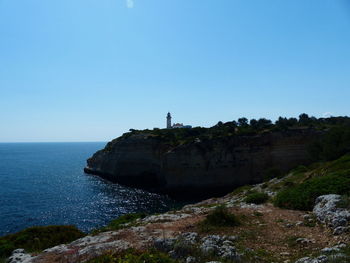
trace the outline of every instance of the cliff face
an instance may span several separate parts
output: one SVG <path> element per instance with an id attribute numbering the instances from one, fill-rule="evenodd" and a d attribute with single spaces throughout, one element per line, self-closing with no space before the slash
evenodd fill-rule
<path id="1" fill-rule="evenodd" d="M 283 132 L 273 132 L 252 136 L 237 136 L 192 143 L 176 147 L 172 147 L 156 137 L 148 134 L 131 135 L 127 138 L 121 138 L 112 142 L 103 150 L 97 152 L 88 160 L 85 172 L 98 175 L 114 182 L 134 187 L 142 188 L 157 192 L 170 194 L 171 196 L 184 198 L 191 197 L 202 197 L 222 194 L 229 191 L 238 186 L 261 182 L 269 169 L 273 169 L 285 172 L 298 165 L 308 163 L 310 159 L 307 148 L 310 141 L 321 134 L 313 130 L 294 130 Z"/>

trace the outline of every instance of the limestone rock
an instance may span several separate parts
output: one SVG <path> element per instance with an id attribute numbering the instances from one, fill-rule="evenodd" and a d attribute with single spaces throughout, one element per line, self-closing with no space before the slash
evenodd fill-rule
<path id="1" fill-rule="evenodd" d="M 181 219 L 186 218 L 191 216 L 190 214 L 182 213 L 164 213 L 164 214 L 148 216 L 141 220 L 144 224 L 145 223 L 170 222 L 176 221 Z"/>
<path id="2" fill-rule="evenodd" d="M 35 257 L 31 256 L 31 255 L 26 253 L 24 249 L 17 249 L 13 251 L 11 256 L 9 257 L 8 262 L 11 263 L 31 263 L 32 261 Z"/>
<path id="3" fill-rule="evenodd" d="M 349 227 L 348 227 L 338 226 L 340 227 L 336 227 L 333 232 L 333 235 L 340 235 L 349 231 Z"/>
<path id="4" fill-rule="evenodd" d="M 333 247 L 327 247 L 322 249 L 321 252 L 324 253 L 328 254 L 331 253 L 340 252 L 341 250 L 342 249 L 346 247 L 346 244 L 342 243 Z"/>
<path id="5" fill-rule="evenodd" d="M 180 235 L 178 239 L 183 240 L 183 242 L 184 242 L 189 245 L 194 245 L 199 241 L 199 237 L 198 233 L 194 232 L 186 232 L 188 233 L 184 233 Z"/>
<path id="6" fill-rule="evenodd" d="M 296 261 L 295 263 L 324 263 L 328 262 L 328 258 L 322 255 L 317 258 L 313 258 L 307 257 L 302 258 Z"/>
<path id="7" fill-rule="evenodd" d="M 196 261 L 197 261 L 195 257 L 190 256 L 186 258 L 186 263 L 196 263 Z"/>
<path id="8" fill-rule="evenodd" d="M 350 210 L 343 208 L 338 208 L 337 203 L 341 200 L 341 196 L 333 194 L 326 195 L 320 196 L 316 199 L 316 204 L 313 210 L 313 212 L 316 216 L 319 221 L 325 224 L 334 229 L 334 235 L 338 235 L 343 233 L 348 230 L 347 226 L 348 226 L 350 219 Z"/>
<path id="9" fill-rule="evenodd" d="M 202 245 L 201 243 L 200 248 L 203 254 L 218 254 L 220 245 L 222 244 L 223 240 L 223 238 L 218 235 L 210 235 L 205 237 L 201 239 Z"/>
<path id="10" fill-rule="evenodd" d="M 310 243 L 314 243 L 316 241 L 305 238 L 299 238 L 295 240 L 297 241 L 296 242 L 303 245 L 306 245 Z"/>
<path id="11" fill-rule="evenodd" d="M 163 252 L 169 252 L 174 249 L 173 248 L 176 241 L 176 239 L 174 238 L 168 239 L 158 238 L 160 239 L 156 239 L 153 244 L 155 248 Z"/>

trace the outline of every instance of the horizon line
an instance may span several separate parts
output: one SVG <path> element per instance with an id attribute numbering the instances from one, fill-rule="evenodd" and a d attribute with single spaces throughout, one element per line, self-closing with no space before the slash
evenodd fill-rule
<path id="1" fill-rule="evenodd" d="M 100 143 L 109 142 L 107 141 L 8 141 L 10 142 L 3 141 L 1 142 L 0 140 L 0 144 L 11 143 Z"/>

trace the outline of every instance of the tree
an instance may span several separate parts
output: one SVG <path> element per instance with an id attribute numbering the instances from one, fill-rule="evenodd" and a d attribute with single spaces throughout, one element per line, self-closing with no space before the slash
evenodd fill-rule
<path id="1" fill-rule="evenodd" d="M 284 130 L 294 126 L 298 123 L 298 120 L 295 118 L 290 118 L 288 119 L 284 117 L 279 117 L 277 121 L 276 120 L 275 124 L 277 127 L 278 128 Z"/>
<path id="2" fill-rule="evenodd" d="M 226 121 L 225 126 L 232 128 L 236 128 L 238 125 L 236 121 L 230 121 L 232 122 L 227 122 Z"/>
<path id="3" fill-rule="evenodd" d="M 299 124 L 304 125 L 309 125 L 311 121 L 310 117 L 307 115 L 309 114 L 303 113 L 299 115 Z"/>
<path id="4" fill-rule="evenodd" d="M 248 119 L 244 117 L 240 118 L 238 120 L 238 125 L 242 127 L 244 127 L 248 126 Z"/>
<path id="5" fill-rule="evenodd" d="M 258 127 L 258 121 L 255 119 L 251 119 L 250 121 L 250 125 L 253 129 L 257 129 Z"/>
<path id="6" fill-rule="evenodd" d="M 288 125 L 289 123 L 287 118 L 283 117 L 279 117 L 277 121 L 276 120 L 275 124 L 277 127 L 278 128 L 283 130 L 287 129 L 289 125 Z"/>
<path id="7" fill-rule="evenodd" d="M 219 121 L 216 126 L 218 127 L 222 127 L 223 126 L 223 122 L 221 121 Z"/>
<path id="8" fill-rule="evenodd" d="M 289 118 L 288 121 L 288 126 L 291 127 L 297 125 L 298 121 L 296 118 Z"/>
<path id="9" fill-rule="evenodd" d="M 272 124 L 271 120 L 266 119 L 264 118 L 260 118 L 257 122 L 258 129 L 264 129 L 269 128 Z"/>

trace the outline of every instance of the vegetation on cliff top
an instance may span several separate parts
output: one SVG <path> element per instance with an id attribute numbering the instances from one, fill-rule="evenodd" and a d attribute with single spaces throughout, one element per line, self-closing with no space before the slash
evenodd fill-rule
<path id="1" fill-rule="evenodd" d="M 0 258 L 3 257 L 5 258 L 10 256 L 13 250 L 18 248 L 22 248 L 29 252 L 38 252 L 48 248 L 53 247 L 57 245 L 71 242 L 86 235 L 74 226 L 43 226 L 41 227 L 31 227 L 19 232 L 1 237 L 0 238 Z"/>
<path id="2" fill-rule="evenodd" d="M 305 129 L 311 128 L 325 131 L 325 136 L 315 141 L 310 144 L 310 152 L 315 160 L 332 160 L 341 156 L 350 150 L 350 117 L 340 117 L 320 118 L 310 117 L 306 114 L 302 114 L 297 118 L 287 118 L 281 117 L 274 123 L 270 120 L 263 118 L 257 120 L 255 119 L 240 118 L 236 121 L 232 121 L 224 123 L 220 121 L 214 126 L 209 128 L 197 127 L 190 129 L 160 129 L 156 128 L 152 130 L 138 130 L 132 129 L 118 138 L 108 143 L 103 151 L 107 152 L 111 150 L 116 142 L 134 135 L 147 135 L 152 138 L 157 139 L 170 147 L 174 147 L 180 145 L 197 142 L 208 142 L 214 139 L 219 140 L 226 140 L 229 138 L 237 136 L 251 136 L 263 133 L 275 131 L 283 131 Z"/>

